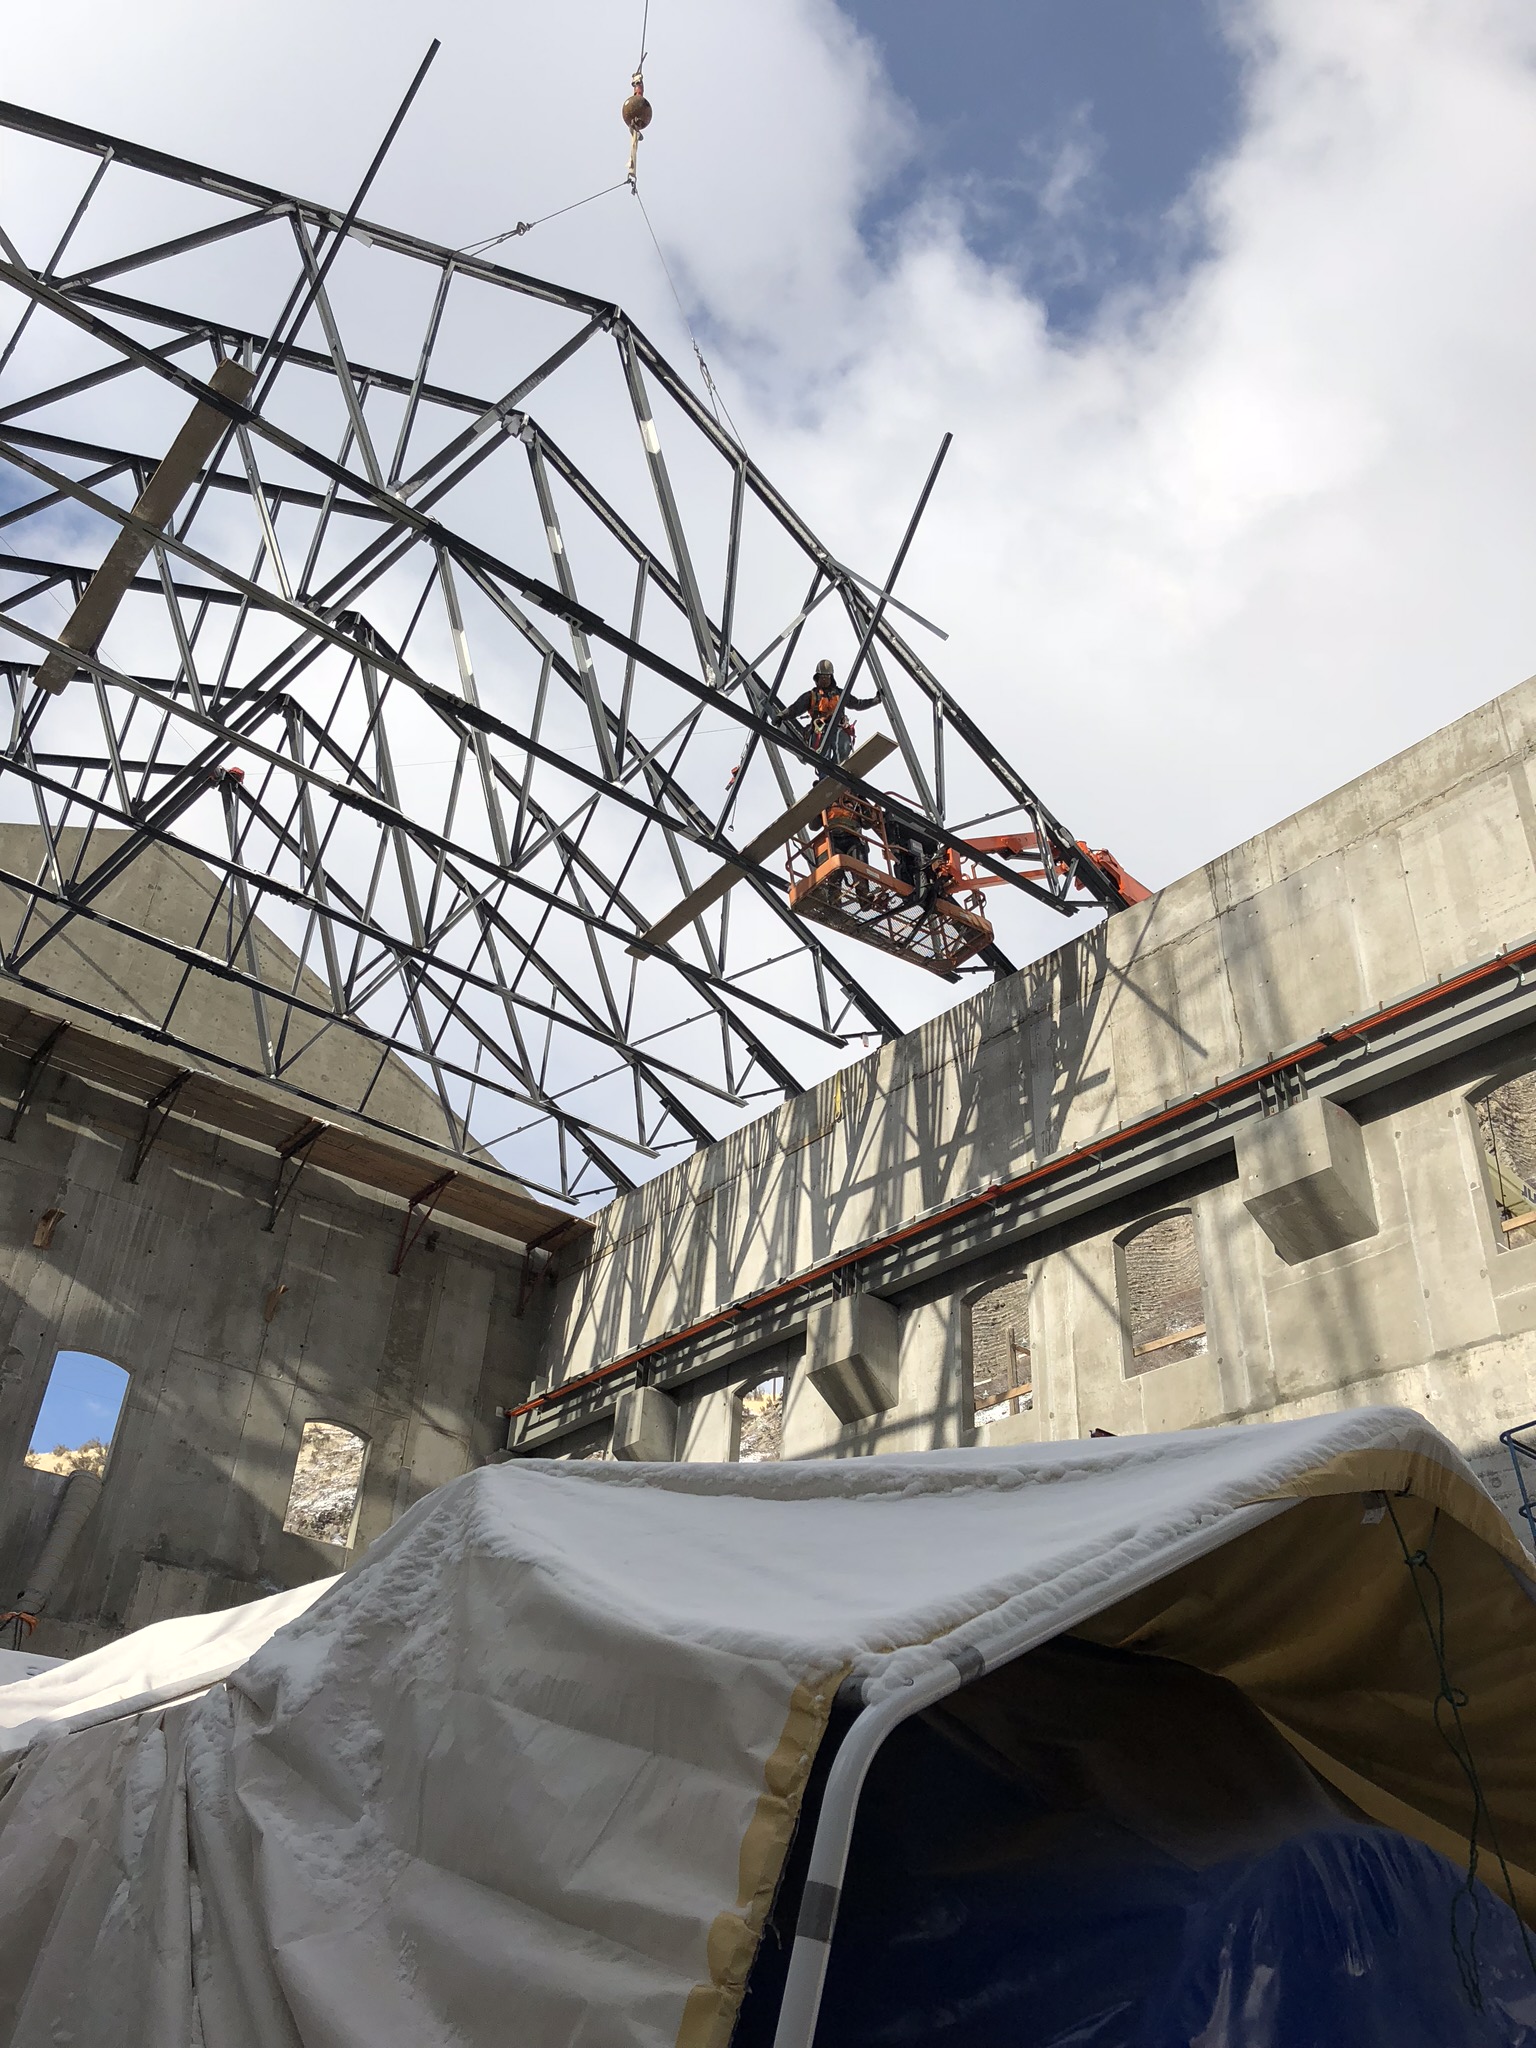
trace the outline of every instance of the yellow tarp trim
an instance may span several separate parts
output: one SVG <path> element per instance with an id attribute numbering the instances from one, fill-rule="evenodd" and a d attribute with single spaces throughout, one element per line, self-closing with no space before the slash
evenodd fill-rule
<path id="1" fill-rule="evenodd" d="M 737 1906 L 716 1916 L 707 1938 L 708 1982 L 696 1985 L 687 1997 L 676 2048 L 726 2048 L 733 2030 L 748 1977 L 794 1830 L 810 1768 L 824 1734 L 837 1688 L 846 1672 L 846 1665 L 815 1684 L 803 1683 L 794 1690 L 783 1734 L 764 1767 L 764 1786 L 740 1846 Z"/>
<path id="2" fill-rule="evenodd" d="M 1407 1566 L 1402 1550 L 1427 1551 L 1445 1596 L 1445 1659 L 1452 1684 L 1467 1696 L 1460 1717 L 1518 1906 L 1526 1920 L 1536 1920 L 1536 1630 L 1529 1560 L 1492 1502 L 1452 1470 L 1421 1454 L 1369 1451 L 1333 1460 L 1288 1487 L 1302 1505 L 1102 1612 L 1074 1632 L 1091 1641 L 1173 1657 L 1237 1684 L 1321 1774 L 1368 1814 L 1464 1862 L 1475 1812 L 1472 1791 L 1434 1716 L 1440 1676 L 1418 1594 L 1437 1617 L 1438 1595 L 1426 1572 Z M 1480 1876 L 1498 1893 L 1505 1889 L 1486 1826 L 1480 1833 Z M 1392 1512 L 1374 1517 L 1373 1493 L 1386 1495 Z"/>
<path id="3" fill-rule="evenodd" d="M 1299 1506 L 1108 1608 L 1073 1632 L 1088 1640 L 1177 1659 L 1238 1685 L 1318 1773 L 1369 1815 L 1464 1863 L 1474 1810 L 1470 1787 L 1433 1719 L 1440 1679 L 1414 1584 L 1397 1532 L 1412 1552 L 1426 1548 L 1445 1592 L 1447 1663 L 1453 1683 L 1468 1696 L 1461 1715 L 1519 1911 L 1536 1925 L 1536 1673 L 1536 1585 L 1529 1556 L 1485 1492 L 1425 1452 L 1380 1448 L 1342 1454 L 1289 1482 L 1281 1494 Z M 795 1688 L 781 1739 L 764 1768 L 765 1787 L 742 1841 L 737 1905 L 715 1917 L 707 1942 L 708 1982 L 695 1985 L 686 2002 L 676 2048 L 727 2048 L 840 1673 Z M 1485 1830 L 1479 1874 L 1498 1893 L 1504 1884 Z M 1367 1522 L 1374 1494 L 1387 1497 L 1393 1511 Z"/>

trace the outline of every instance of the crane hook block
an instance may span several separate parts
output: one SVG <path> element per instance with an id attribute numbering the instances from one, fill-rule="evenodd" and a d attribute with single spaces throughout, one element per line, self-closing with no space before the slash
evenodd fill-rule
<path id="1" fill-rule="evenodd" d="M 644 95 L 644 85 L 642 73 L 638 71 L 633 75 L 631 96 L 624 102 L 621 112 L 623 121 L 632 134 L 637 135 L 651 123 L 653 112 L 652 107 Z"/>
<path id="2" fill-rule="evenodd" d="M 641 71 L 637 70 L 632 76 L 632 92 L 620 111 L 631 136 L 627 175 L 632 190 L 636 181 L 638 148 L 644 130 L 652 120 L 652 108 L 644 93 L 644 83 Z"/>

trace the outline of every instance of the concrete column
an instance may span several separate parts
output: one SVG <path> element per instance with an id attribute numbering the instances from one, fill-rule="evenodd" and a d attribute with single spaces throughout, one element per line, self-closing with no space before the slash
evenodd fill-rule
<path id="1" fill-rule="evenodd" d="M 1237 1134 L 1236 1152 L 1243 1203 L 1284 1261 L 1294 1265 L 1377 1234 L 1379 1224 L 1362 1131 L 1346 1110 L 1327 1099 L 1315 1098 L 1303 1101 Z"/>
<path id="2" fill-rule="evenodd" d="M 677 1455 L 678 1412 L 675 1400 L 655 1387 L 640 1386 L 627 1389 L 618 1396 L 613 1422 L 612 1455 L 617 1460 L 658 1463 L 674 1461 Z"/>
<path id="3" fill-rule="evenodd" d="M 840 1420 L 846 1424 L 877 1414 L 894 1406 L 899 1398 L 898 1321 L 896 1311 L 876 1295 L 855 1293 L 813 1307 L 807 1320 L 806 1377 Z"/>
<path id="4" fill-rule="evenodd" d="M 29 1573 L 29 1583 L 15 1603 L 22 1612 L 35 1615 L 43 1611 L 57 1591 L 84 1525 L 101 1495 L 103 1480 L 93 1472 L 77 1471 L 70 1476 L 61 1495 L 42 1553 Z"/>
<path id="5" fill-rule="evenodd" d="M 705 1393 L 693 1395 L 681 1409 L 678 1456 L 689 1462 L 731 1462 L 736 1458 L 739 1441 L 739 1416 L 736 1396 L 730 1388 L 718 1388 Z"/>

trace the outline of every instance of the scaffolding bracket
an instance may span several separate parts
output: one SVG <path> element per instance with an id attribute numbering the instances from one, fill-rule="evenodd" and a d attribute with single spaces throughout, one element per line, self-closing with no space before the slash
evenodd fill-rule
<path id="1" fill-rule="evenodd" d="M 66 1020 L 55 1026 L 29 1060 L 6 1135 L 7 1142 L 15 1143 L 21 1122 L 38 1084 L 47 1068 L 60 1041 L 69 1027 Z"/>
<path id="2" fill-rule="evenodd" d="M 403 1222 L 397 1251 L 389 1270 L 392 1276 L 398 1276 L 409 1253 L 418 1241 L 441 1196 L 457 1176 L 450 1170 L 410 1198 Z"/>
<path id="3" fill-rule="evenodd" d="M 550 1231 L 527 1245 L 524 1253 L 517 1311 L 519 1319 L 525 1313 L 532 1295 L 534 1284 L 539 1275 L 548 1271 L 554 1248 L 553 1240 L 562 1239 L 570 1226 L 563 1221 Z M 536 1263 L 535 1254 L 543 1254 L 542 1263 Z"/>
<path id="4" fill-rule="evenodd" d="M 300 1128 L 279 1150 L 279 1164 L 270 1201 L 268 1218 L 263 1227 L 268 1233 L 274 1230 L 277 1218 L 294 1190 L 313 1146 L 329 1127 L 324 1121 L 312 1120 Z"/>
<path id="5" fill-rule="evenodd" d="M 142 1167 L 162 1134 L 182 1090 L 192 1077 L 193 1069 L 182 1069 L 146 1105 L 144 1118 L 136 1144 L 131 1169 L 127 1176 L 128 1184 L 137 1184 Z"/>

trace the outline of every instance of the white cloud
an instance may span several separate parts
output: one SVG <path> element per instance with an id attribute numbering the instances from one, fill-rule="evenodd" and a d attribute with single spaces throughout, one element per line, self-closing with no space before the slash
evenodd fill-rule
<path id="1" fill-rule="evenodd" d="M 1207 213 L 1213 255 L 1163 297 L 1112 306 L 1088 341 L 1058 344 L 1025 294 L 960 250 L 942 217 L 914 217 L 898 261 L 861 290 L 864 347 L 835 368 L 812 426 L 775 454 L 827 525 L 889 532 L 940 427 L 957 430 L 956 456 L 912 569 L 911 596 L 955 628 L 945 673 L 1076 826 L 1161 881 L 1519 679 L 1532 665 L 1533 394 L 1526 353 L 1536 296 L 1524 256 L 1536 224 L 1536 96 L 1529 17 L 1481 4 L 1391 5 L 1275 0 L 1238 18 L 1252 47 L 1248 118 L 1233 156 L 1209 172 L 1196 201 Z"/>
<path id="2" fill-rule="evenodd" d="M 645 191 L 686 296 L 701 306 L 710 359 L 756 455 L 847 560 L 882 569 L 941 430 L 957 444 L 910 568 L 906 595 L 953 631 L 939 670 L 1073 828 L 1162 882 L 1521 678 L 1536 646 L 1536 402 L 1527 358 L 1536 311 L 1536 81 L 1529 10 L 1488 0 L 1233 0 L 1227 25 L 1248 51 L 1246 116 L 1235 146 L 1193 192 L 1211 254 L 1165 287 L 1111 304 L 1088 337 L 1059 341 L 1014 272 L 989 267 L 967 250 L 941 197 L 916 209 L 877 253 L 859 240 L 860 212 L 911 141 L 911 125 L 866 44 L 826 0 L 749 5 L 654 0 L 647 79 L 657 116 L 641 155 Z M 62 1 L 10 26 L 10 96 L 339 201 L 346 196 L 432 26 L 446 47 L 380 185 L 374 211 L 457 243 L 563 203 L 621 173 L 626 142 L 616 114 L 635 54 L 638 7 L 525 10 L 274 0 L 254 26 L 175 0 L 134 11 Z M 508 247 L 513 261 L 621 299 L 682 354 L 676 315 L 630 201 L 620 193 Z"/>

